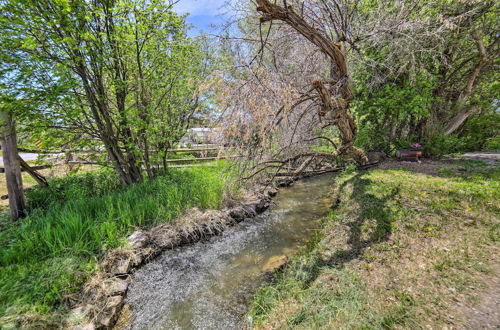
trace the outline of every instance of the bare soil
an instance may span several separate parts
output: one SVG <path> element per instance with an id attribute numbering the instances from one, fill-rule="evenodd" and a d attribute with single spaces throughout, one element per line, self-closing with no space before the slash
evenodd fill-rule
<path id="1" fill-rule="evenodd" d="M 474 293 L 475 299 L 473 300 L 459 305 L 456 311 L 456 315 L 460 315 L 469 329 L 500 329 L 500 264 L 495 264 L 492 269 L 493 275 L 483 277 L 483 282 L 488 284 L 486 288 L 479 289 Z"/>

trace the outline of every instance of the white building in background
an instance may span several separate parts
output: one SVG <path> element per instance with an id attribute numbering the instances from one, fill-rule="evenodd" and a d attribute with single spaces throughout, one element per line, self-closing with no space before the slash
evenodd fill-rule
<path id="1" fill-rule="evenodd" d="M 193 145 L 206 144 L 213 144 L 217 143 L 216 128 L 211 128 L 202 127 L 198 128 L 189 128 L 186 134 L 181 138 L 180 143 L 181 146 Z"/>

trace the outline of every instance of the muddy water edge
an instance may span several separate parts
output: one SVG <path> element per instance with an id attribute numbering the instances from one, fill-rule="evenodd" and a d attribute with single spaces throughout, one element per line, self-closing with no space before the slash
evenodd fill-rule
<path id="1" fill-rule="evenodd" d="M 167 251 L 134 273 L 125 301 L 125 306 L 114 329 L 241 329 L 246 326 L 244 318 L 249 301 L 257 289 L 266 279 L 266 274 L 281 264 L 285 258 L 294 255 L 319 227 L 321 218 L 326 215 L 331 205 L 330 194 L 334 185 L 335 174 L 326 174 L 301 180 L 290 187 L 282 189 L 274 200 L 274 205 L 259 216 L 244 221 L 226 231 L 222 235 L 213 237 L 205 241 Z"/>

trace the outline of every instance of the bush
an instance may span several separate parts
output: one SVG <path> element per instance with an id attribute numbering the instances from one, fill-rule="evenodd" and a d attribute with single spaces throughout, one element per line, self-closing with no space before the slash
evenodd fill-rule
<path id="1" fill-rule="evenodd" d="M 486 151 L 500 151 L 500 136 L 497 136 L 486 140 L 485 145 L 484 143 L 483 150 Z"/>
<path id="2" fill-rule="evenodd" d="M 391 152 L 390 151 L 390 145 L 383 134 L 380 134 L 374 125 L 368 122 L 361 126 L 356 136 L 355 146 L 359 147 L 368 152 L 371 151 L 379 151 L 387 153 Z"/>
<path id="3" fill-rule="evenodd" d="M 500 115 L 496 113 L 488 113 L 476 117 L 470 118 L 464 126 L 460 133 L 445 136 L 441 133 L 437 133 L 424 141 L 424 147 L 425 155 L 431 157 L 441 157 L 444 155 L 461 152 L 485 150 L 487 151 L 500 150 L 500 137 L 498 133 L 500 130 Z"/>
<path id="4" fill-rule="evenodd" d="M 441 133 L 439 133 L 423 141 L 424 153 L 426 157 L 439 158 L 445 155 L 466 150 L 467 148 L 467 144 L 465 140 L 455 135 L 445 136 Z"/>
<path id="5" fill-rule="evenodd" d="M 495 112 L 496 113 L 487 113 L 476 117 L 470 118 L 464 126 L 461 135 L 467 140 L 467 150 L 463 151 L 492 150 L 500 150 L 500 137 L 498 133 L 500 130 L 500 114 Z"/>

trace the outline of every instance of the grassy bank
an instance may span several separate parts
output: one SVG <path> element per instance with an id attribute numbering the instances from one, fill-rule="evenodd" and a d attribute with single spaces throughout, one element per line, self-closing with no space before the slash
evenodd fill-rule
<path id="1" fill-rule="evenodd" d="M 192 207 L 206 209 L 220 207 L 227 177 L 222 167 L 192 167 L 194 168 L 173 170 L 153 180 L 125 188 L 118 188 L 113 173 L 86 174 L 54 181 L 50 189 L 35 189 L 28 196 L 33 209 L 28 217 L 16 223 L 2 221 L 0 235 L 0 328 L 11 326 L 20 326 L 19 321 L 36 328 L 58 323 L 57 315 L 64 315 L 64 300 L 72 298 L 92 272 L 96 271 L 96 263 L 107 250 L 124 244 L 126 236 L 138 227 L 150 227 L 160 222 L 173 221 L 185 210 Z"/>
<path id="2" fill-rule="evenodd" d="M 51 179 L 56 178 L 61 178 L 67 176 L 70 171 L 67 165 L 56 165 L 46 169 L 39 170 L 38 172 L 47 178 Z M 37 182 L 26 172 L 22 172 L 22 177 L 23 185 L 24 189 L 33 187 L 37 185 Z M 102 169 L 102 167 L 98 165 L 80 165 L 76 167 L 78 169 L 78 173 L 82 173 L 98 171 Z M 8 195 L 7 188 L 5 179 L 5 175 L 1 174 L 0 177 L 0 195 Z M 4 200 L 0 200 L 0 211 L 7 211 L 9 203 L 8 202 L 8 198 Z M 33 161 L 27 162 L 31 165 L 38 165 L 38 163 Z"/>
<path id="3" fill-rule="evenodd" d="M 249 313 L 255 328 L 338 329 L 402 329 L 443 328 L 447 326 L 463 326 L 470 306 L 476 304 L 488 283 L 499 275 L 493 267 L 498 264 L 500 245 L 499 203 L 500 199 L 500 173 L 498 169 L 487 168 L 472 162 L 463 163 L 424 165 L 399 169 L 400 163 L 365 172 L 353 172 L 342 175 L 338 183 L 341 199 L 340 205 L 324 220 L 323 229 L 301 254 L 291 261 L 283 273 L 278 274 L 275 283 L 259 289 Z"/>

